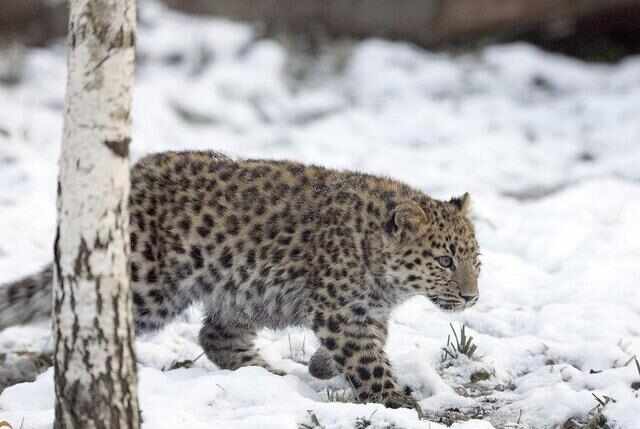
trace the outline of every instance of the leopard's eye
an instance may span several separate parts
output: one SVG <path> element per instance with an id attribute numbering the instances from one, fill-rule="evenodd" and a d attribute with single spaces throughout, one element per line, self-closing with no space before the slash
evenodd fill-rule
<path id="1" fill-rule="evenodd" d="M 441 256 L 436 258 L 437 262 L 443 267 L 446 268 L 451 268 L 453 265 L 453 260 L 451 257 L 447 256 Z"/>

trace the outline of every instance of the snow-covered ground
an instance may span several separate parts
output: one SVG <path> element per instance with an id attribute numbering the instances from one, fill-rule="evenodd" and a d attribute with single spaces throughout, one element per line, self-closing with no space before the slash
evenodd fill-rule
<path id="1" fill-rule="evenodd" d="M 486 419 L 455 423 L 455 429 L 559 427 L 572 417 L 583 419 L 606 396 L 616 399 L 601 410 L 611 428 L 640 429 L 640 397 L 638 372 L 630 359 L 640 351 L 640 58 L 630 58 L 615 66 L 586 64 L 520 44 L 493 47 L 460 56 L 433 53 L 402 43 L 374 40 L 330 46 L 315 59 L 287 48 L 288 42 L 257 38 L 250 26 L 220 20 L 186 17 L 143 2 L 139 35 L 139 60 L 135 97 L 133 157 L 168 149 L 215 149 L 240 157 L 284 158 L 393 176 L 441 198 L 471 191 L 482 253 L 481 298 L 476 307 L 461 314 L 441 314 L 425 299 L 415 299 L 398 310 L 393 318 L 388 352 L 402 382 L 412 385 L 423 409 L 434 418 L 446 411 Z M 338 378 L 324 382 L 311 378 L 301 362 L 309 358 L 318 343 L 310 332 L 293 328 L 282 332 L 264 331 L 257 340 L 267 360 L 291 374 L 281 378 L 254 367 L 225 372 L 200 358 L 194 368 L 162 371 L 174 362 L 197 357 L 198 308 L 164 330 L 137 340 L 144 428 L 297 428 L 301 423 L 313 427 L 311 411 L 323 428 L 438 428 L 439 424 L 420 421 L 413 410 L 387 410 L 380 406 L 327 401 L 327 389 L 340 399 L 344 382 Z M 64 49 L 60 46 L 26 52 L 22 84 L 0 89 L 0 283 L 34 271 L 49 260 L 55 217 L 55 181 L 65 81 Z M 34 381 L 7 388 L 0 396 L 0 418 L 25 429 L 52 428 L 53 410 L 52 369 Z M 9 328 L 0 333 L 0 353 L 52 349 L 47 323 L 34 326 Z M 452 324 L 465 323 L 478 348 L 473 358 L 441 359 Z"/>

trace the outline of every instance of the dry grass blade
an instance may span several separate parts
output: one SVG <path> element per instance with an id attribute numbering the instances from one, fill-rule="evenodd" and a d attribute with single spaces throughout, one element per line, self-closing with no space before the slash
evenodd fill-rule
<path id="1" fill-rule="evenodd" d="M 603 407 L 605 406 L 607 402 L 604 401 L 600 398 L 594 393 L 592 393 L 592 395 L 595 399 L 598 402 L 599 406 Z"/>
<path id="2" fill-rule="evenodd" d="M 457 345 L 459 349 L 460 343 L 458 336 L 454 327 L 452 323 L 450 323 L 450 327 L 452 331 L 455 338 L 456 345 Z M 464 333 L 464 326 L 463 324 L 462 333 Z"/>
<path id="3" fill-rule="evenodd" d="M 610 425 L 608 425 L 606 416 L 603 413 L 606 406 L 610 403 L 617 403 L 616 399 L 606 395 L 602 395 L 602 398 L 592 392 L 592 395 L 598 404 L 589 412 L 586 420 L 583 425 L 579 426 L 580 428 L 589 429 L 611 429 Z"/>
<path id="4" fill-rule="evenodd" d="M 301 423 L 298 425 L 298 429 L 324 429 L 324 427 L 320 424 L 319 420 L 315 414 L 312 410 L 307 410 L 307 412 L 311 421 L 311 424 Z"/>
<path id="5" fill-rule="evenodd" d="M 169 371 L 182 368 L 191 368 L 204 354 L 204 352 L 201 352 L 196 358 L 188 360 L 179 361 L 175 361 L 167 368 L 162 368 L 162 371 Z"/>
<path id="6" fill-rule="evenodd" d="M 460 337 L 461 341 L 460 342 L 462 346 L 463 350 L 467 347 L 467 341 L 466 330 L 466 326 L 464 325 L 462 325 L 461 329 L 461 333 Z"/>
<path id="7" fill-rule="evenodd" d="M 476 345 L 472 345 L 469 350 L 467 354 L 467 355 L 471 359 L 477 348 L 477 346 Z"/>
<path id="8" fill-rule="evenodd" d="M 598 397 L 596 394 L 592 393 L 592 395 L 598 403 L 599 404 L 595 407 L 599 407 L 604 408 L 607 404 L 611 403 L 615 403 L 618 401 L 614 398 L 606 395 L 602 395 L 602 398 Z"/>
<path id="9" fill-rule="evenodd" d="M 451 335 L 448 335 L 446 346 L 442 348 L 442 355 L 441 357 L 442 363 L 448 359 L 456 359 L 461 353 L 469 358 L 472 358 L 477 349 L 477 345 L 473 344 L 473 337 L 467 334 L 465 325 L 463 323 L 460 329 L 460 336 L 457 332 L 452 323 L 449 324 L 454 337 L 455 343 L 451 341 Z"/>

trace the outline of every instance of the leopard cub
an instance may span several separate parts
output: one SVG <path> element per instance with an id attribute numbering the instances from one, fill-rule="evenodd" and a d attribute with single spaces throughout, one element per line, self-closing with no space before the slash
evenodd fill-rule
<path id="1" fill-rule="evenodd" d="M 168 152 L 147 156 L 133 166 L 130 201 L 130 272 L 137 331 L 158 329 L 195 302 L 204 304 L 205 314 L 199 340 L 208 358 L 221 368 L 232 369 L 255 364 L 278 374 L 258 353 L 253 344 L 257 330 L 265 327 L 277 329 L 295 325 L 312 328 L 322 345 L 309 361 L 310 374 L 323 379 L 342 373 L 353 387 L 358 400 L 381 402 L 391 407 L 411 405 L 413 398 L 398 385 L 385 351 L 389 314 L 394 307 L 415 295 L 424 295 L 442 310 L 460 311 L 474 304 L 478 298 L 477 280 L 480 268 L 478 246 L 469 216 L 469 195 L 440 202 L 398 181 L 349 171 L 339 171 L 287 161 L 233 160 L 214 152 Z M 51 268 L 39 274 L 0 289 L 0 329 L 13 323 L 21 323 L 50 311 Z"/>

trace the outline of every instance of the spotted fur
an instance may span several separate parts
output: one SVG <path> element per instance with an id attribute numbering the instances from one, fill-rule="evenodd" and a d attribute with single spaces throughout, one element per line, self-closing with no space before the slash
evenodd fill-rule
<path id="1" fill-rule="evenodd" d="M 333 170 L 286 161 L 247 160 L 235 161 L 213 152 L 169 152 L 145 157 L 133 167 L 130 206 L 131 278 L 137 331 L 160 328 L 194 302 L 203 302 L 206 314 L 199 338 L 207 357 L 222 368 L 234 369 L 256 364 L 279 374 L 260 357 L 253 344 L 257 329 L 267 327 L 276 329 L 294 325 L 310 327 L 323 345 L 310 361 L 310 373 L 322 379 L 343 373 L 354 388 L 359 401 L 380 401 L 391 407 L 409 404 L 408 394 L 399 387 L 384 349 L 389 315 L 394 307 L 414 295 L 424 295 L 445 311 L 463 310 L 478 300 L 477 279 L 480 267 L 473 225 L 468 217 L 469 195 L 440 202 L 398 181 L 353 172 Z M 40 281 L 25 280 L 3 288 L 8 305 L 0 306 L 0 327 L 28 319 L 16 317 L 17 313 L 41 315 L 43 304 L 34 313 L 23 307 L 43 301 L 44 290 L 51 277 L 50 269 Z"/>

